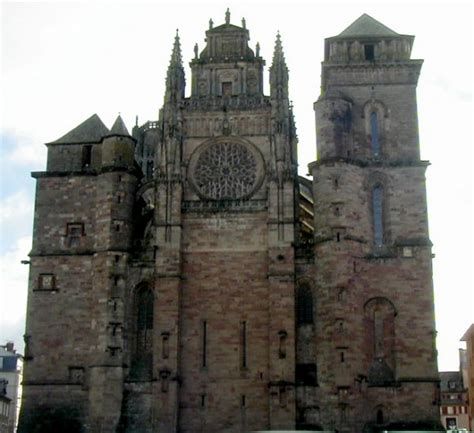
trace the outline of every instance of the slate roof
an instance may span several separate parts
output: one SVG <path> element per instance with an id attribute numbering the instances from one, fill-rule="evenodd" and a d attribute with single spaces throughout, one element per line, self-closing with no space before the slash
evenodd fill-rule
<path id="1" fill-rule="evenodd" d="M 115 135 L 128 136 L 130 135 L 123 120 L 119 114 L 112 127 L 110 131 L 107 135 Z"/>
<path id="2" fill-rule="evenodd" d="M 355 21 L 338 35 L 334 38 L 347 38 L 370 37 L 400 37 L 401 35 L 397 33 L 365 13 Z"/>
<path id="3" fill-rule="evenodd" d="M 47 144 L 72 144 L 95 143 L 100 142 L 103 137 L 109 133 L 108 129 L 101 120 L 97 114 L 94 114 L 75 128 L 60 138 Z"/>

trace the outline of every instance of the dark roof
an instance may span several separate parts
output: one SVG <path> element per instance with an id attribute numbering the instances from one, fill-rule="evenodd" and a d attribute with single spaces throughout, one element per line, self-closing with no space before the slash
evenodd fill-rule
<path id="1" fill-rule="evenodd" d="M 75 128 L 60 138 L 47 144 L 71 144 L 94 143 L 100 142 L 103 137 L 110 132 L 96 113 Z"/>
<path id="2" fill-rule="evenodd" d="M 440 382 L 440 390 L 443 392 L 454 391 L 458 391 L 463 389 L 462 376 L 459 371 L 453 371 L 449 372 L 439 372 Z M 451 387 L 450 384 L 454 384 Z"/>
<path id="3" fill-rule="evenodd" d="M 110 131 L 107 135 L 113 135 L 128 136 L 130 135 L 123 120 L 119 114 L 112 127 Z"/>
<path id="4" fill-rule="evenodd" d="M 347 38 L 370 37 L 396 37 L 402 36 L 378 21 L 366 14 L 364 14 L 361 16 L 337 36 L 334 38 Z"/>

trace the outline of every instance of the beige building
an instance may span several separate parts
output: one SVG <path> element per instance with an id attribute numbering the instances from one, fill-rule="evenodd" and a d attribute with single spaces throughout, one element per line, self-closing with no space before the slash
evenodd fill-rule
<path id="1" fill-rule="evenodd" d="M 468 390 L 469 410 L 470 426 L 472 430 L 474 427 L 474 324 L 472 324 L 466 331 L 461 340 L 466 343 L 466 355 L 465 367 L 463 370 L 464 376 L 467 376 L 467 381 L 466 379 L 465 385 Z"/>
<path id="2" fill-rule="evenodd" d="M 465 429 L 470 430 L 470 417 L 468 411 L 468 399 L 467 390 L 464 385 L 461 371 L 455 371 L 453 372 L 440 372 L 440 389 L 441 403 L 440 407 L 441 421 L 444 427 L 448 429 Z"/>
<path id="3" fill-rule="evenodd" d="M 128 130 L 119 115 L 110 131 L 96 114 L 48 146 L 47 170 L 33 173 L 37 186 L 26 332 L 27 341 L 23 405 L 19 431 L 114 433 L 230 433 L 257 430 L 330 430 L 347 433 L 388 429 L 430 430 L 439 427 L 438 376 L 436 358 L 430 241 L 427 220 L 425 172 L 429 163 L 420 159 L 415 91 L 423 61 L 410 58 L 414 37 L 399 34 L 365 14 L 338 35 L 325 40 L 321 92 L 314 105 L 317 133 L 317 160 L 309 165 L 310 179 L 298 177 L 297 134 L 289 92 L 289 75 L 281 38 L 278 34 L 269 71 L 270 94 L 264 94 L 264 61 L 258 45 L 251 47 L 246 21 L 233 25 L 228 11 L 221 26 L 209 21 L 202 50 L 196 45 L 189 78 L 190 96 L 185 98 L 185 78 L 179 38 L 176 34 L 165 85 L 164 102 L 157 118 Z M 319 89 L 298 82 L 316 97 Z"/>

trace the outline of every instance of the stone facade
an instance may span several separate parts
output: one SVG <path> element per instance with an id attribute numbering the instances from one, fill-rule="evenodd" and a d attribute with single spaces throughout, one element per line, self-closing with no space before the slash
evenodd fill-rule
<path id="1" fill-rule="evenodd" d="M 322 429 L 343 432 L 375 431 L 388 428 L 429 429 L 439 426 L 438 388 L 431 269 L 431 245 L 428 234 L 425 188 L 426 161 L 419 161 L 415 89 L 422 61 L 409 59 L 414 37 L 399 35 L 365 14 L 337 37 L 327 39 L 320 98 L 315 102 L 318 160 L 310 165 L 312 181 L 297 175 L 297 135 L 288 92 L 288 72 L 279 34 L 270 70 L 270 96 L 263 95 L 263 61 L 258 46 L 252 51 L 244 19 L 241 26 L 231 25 L 229 12 L 223 25 L 206 30 L 206 46 L 191 62 L 191 97 L 185 97 L 185 80 L 178 35 L 175 40 L 167 76 L 164 102 L 158 120 L 135 126 L 130 136 L 120 116 L 109 132 L 96 114 L 60 139 L 48 144 L 48 170 L 32 175 L 38 179 L 26 333 L 24 400 L 19 432 L 242 432 L 256 430 Z"/>

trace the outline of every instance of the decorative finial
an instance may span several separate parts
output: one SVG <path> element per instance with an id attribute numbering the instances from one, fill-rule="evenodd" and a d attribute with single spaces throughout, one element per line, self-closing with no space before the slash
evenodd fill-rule
<path id="1" fill-rule="evenodd" d="M 194 47 L 194 51 L 195 59 L 198 59 L 198 44 L 196 43 Z"/>
<path id="2" fill-rule="evenodd" d="M 257 42 L 256 47 L 256 57 L 260 57 L 260 46 L 259 42 Z"/>
<path id="3" fill-rule="evenodd" d="M 175 38 L 179 38 L 179 30 L 177 27 L 176 32 Z"/>
<path id="4" fill-rule="evenodd" d="M 136 115 L 136 119 L 135 126 L 139 127 L 138 126 L 138 115 Z"/>
<path id="5" fill-rule="evenodd" d="M 279 41 L 281 37 L 280 34 L 279 30 L 277 30 L 277 40 Z"/>
<path id="6" fill-rule="evenodd" d="M 212 17 L 209 21 L 209 29 L 212 29 L 213 27 L 213 22 Z"/>
<path id="7" fill-rule="evenodd" d="M 242 19 L 242 28 L 246 29 L 246 21 L 244 17 Z"/>
<path id="8" fill-rule="evenodd" d="M 225 20 L 226 24 L 230 24 L 230 11 L 228 7 L 227 10 L 225 14 Z"/>

